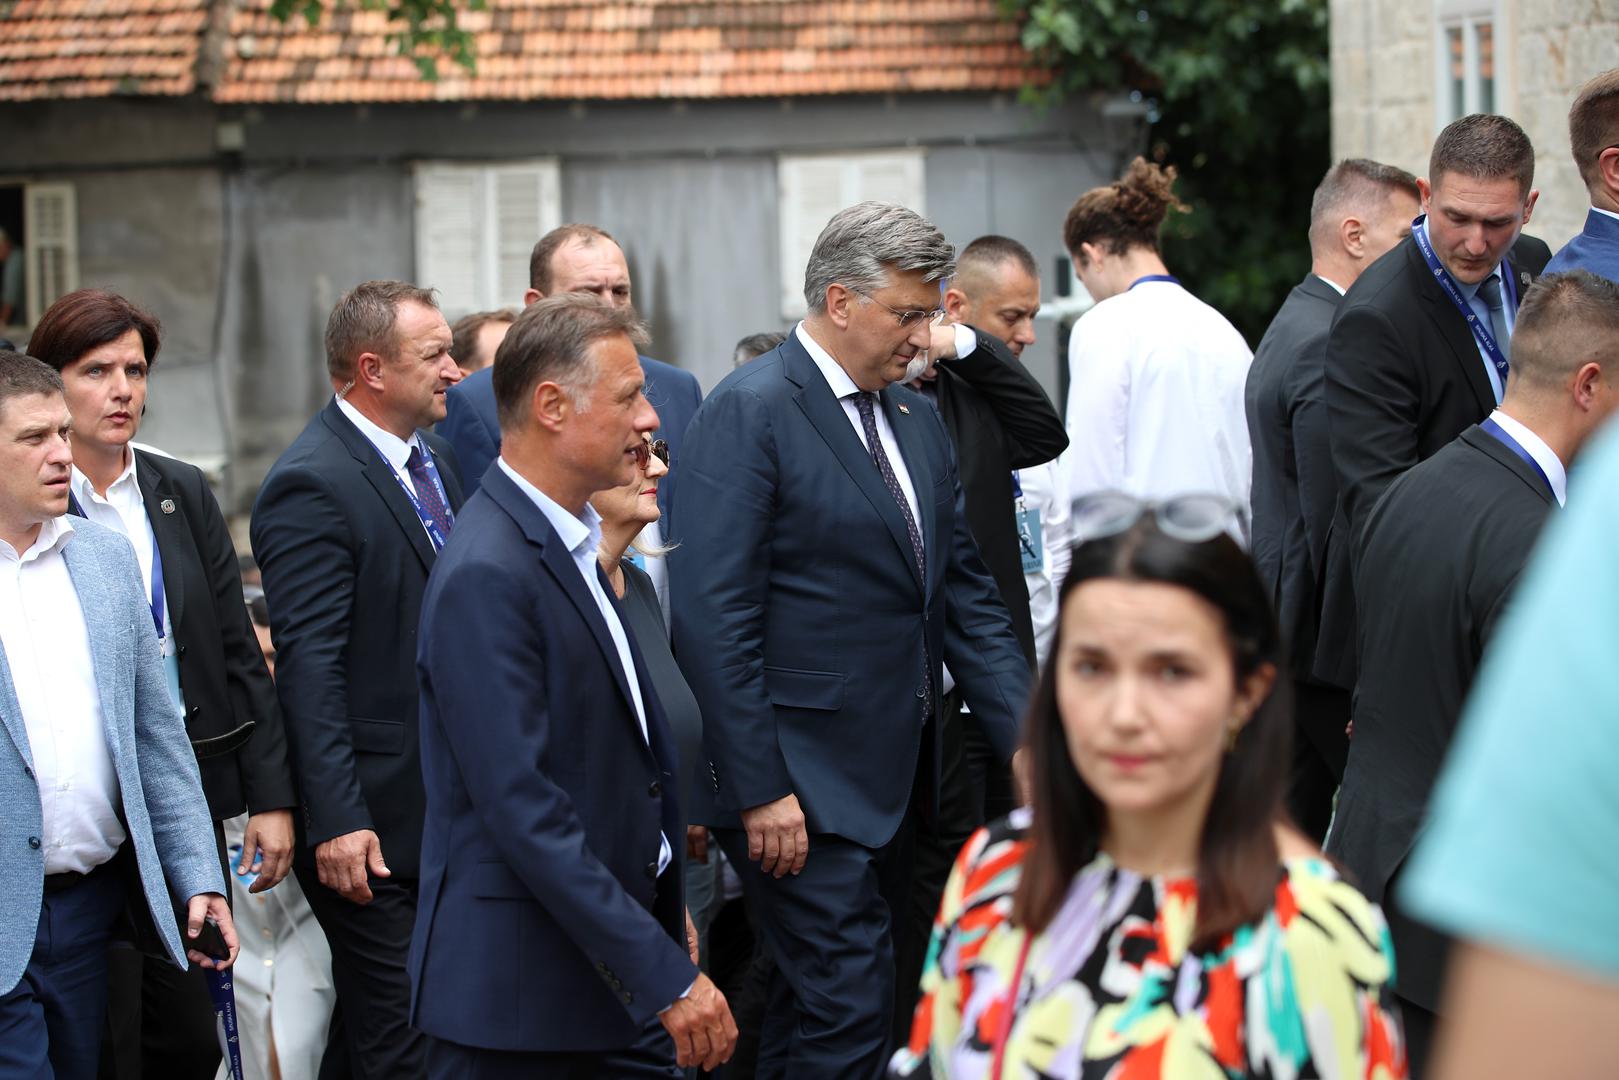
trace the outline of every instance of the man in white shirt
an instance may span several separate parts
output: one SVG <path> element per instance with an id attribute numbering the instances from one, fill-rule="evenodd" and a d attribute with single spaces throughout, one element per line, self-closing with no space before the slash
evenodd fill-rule
<path id="1" fill-rule="evenodd" d="M 132 858 L 144 899 L 173 962 L 224 968 L 235 959 L 236 944 L 207 805 L 181 717 L 170 696 L 134 554 L 125 538 L 96 524 L 66 517 L 71 460 L 67 438 L 69 419 L 59 376 L 36 359 L 0 351 L 0 715 L 7 737 L 0 741 L 0 1003 L 0 1075 L 87 1078 L 95 1074 L 106 995 L 106 949 L 127 890 L 120 866 Z M 205 918 L 215 920 L 226 947 L 218 961 L 198 950 Z M 187 952 L 172 914 L 175 898 L 186 905 Z"/>

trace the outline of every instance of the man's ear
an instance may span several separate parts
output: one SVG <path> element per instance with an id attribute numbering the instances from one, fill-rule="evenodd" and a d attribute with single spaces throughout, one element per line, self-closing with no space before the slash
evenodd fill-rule
<path id="1" fill-rule="evenodd" d="M 1526 199 L 1522 222 L 1524 226 L 1530 223 L 1533 210 L 1540 194 L 1538 189 L 1532 189 Z"/>
<path id="2" fill-rule="evenodd" d="M 525 307 L 529 306 L 544 297 L 544 294 L 533 287 L 526 289 L 523 298 L 523 302 Z"/>
<path id="3" fill-rule="evenodd" d="M 968 307 L 968 299 L 963 292 L 953 286 L 945 291 L 942 304 L 951 322 L 958 322 L 971 321 L 963 318 L 962 314 Z"/>
<path id="4" fill-rule="evenodd" d="M 1598 396 L 1602 388 L 1603 374 L 1601 363 L 1590 361 L 1581 366 L 1575 374 L 1573 380 L 1574 395 L 1577 403 L 1583 410 L 1590 411 L 1595 408 Z"/>
<path id="5" fill-rule="evenodd" d="M 551 381 L 543 381 L 537 384 L 530 398 L 530 417 L 535 424 L 555 432 L 573 409 L 572 399 L 560 385 Z"/>
<path id="6" fill-rule="evenodd" d="M 1351 258 L 1358 261 L 1365 257 L 1365 227 L 1359 218 L 1351 216 L 1340 221 L 1339 232 L 1340 242 L 1343 249 Z"/>
<path id="7" fill-rule="evenodd" d="M 1416 182 L 1420 199 L 1420 211 L 1422 215 L 1429 215 L 1433 190 L 1427 178 L 1417 177 Z"/>
<path id="8" fill-rule="evenodd" d="M 852 306 L 860 301 L 858 295 L 841 284 L 833 283 L 826 288 L 826 315 L 840 329 L 847 329 L 850 319 Z"/>
<path id="9" fill-rule="evenodd" d="M 364 352 L 358 357 L 355 367 L 355 382 L 380 392 L 384 386 L 382 377 L 386 362 L 382 355 L 372 352 Z"/>

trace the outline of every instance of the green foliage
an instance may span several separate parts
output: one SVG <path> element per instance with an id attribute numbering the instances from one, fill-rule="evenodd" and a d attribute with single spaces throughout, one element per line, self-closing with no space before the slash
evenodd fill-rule
<path id="1" fill-rule="evenodd" d="M 1293 285 L 1308 271 L 1307 227 L 1310 197 L 1330 162 L 1330 92 L 1327 0 L 1000 0 L 1007 13 L 1024 20 L 1023 44 L 1057 72 L 1052 85 L 1027 91 L 1029 99 L 1048 103 L 1067 95 L 1098 90 L 1128 93 L 1149 106 L 1149 157 L 1179 169 L 1178 193 L 1193 209 L 1189 215 L 1172 214 L 1163 241 L 1165 261 L 1192 291 L 1227 315 L 1254 344 Z"/>
<path id="2" fill-rule="evenodd" d="M 387 11 L 391 23 L 402 25 L 387 37 L 400 54 L 410 58 L 426 81 L 437 81 L 439 74 L 437 60 L 446 57 L 472 73 L 476 70 L 475 42 L 472 35 L 458 26 L 458 10 L 483 10 L 487 0 L 273 0 L 270 10 L 272 17 L 284 22 L 299 13 L 312 28 L 318 24 L 329 1 L 335 9 L 349 4 L 365 9 Z"/>

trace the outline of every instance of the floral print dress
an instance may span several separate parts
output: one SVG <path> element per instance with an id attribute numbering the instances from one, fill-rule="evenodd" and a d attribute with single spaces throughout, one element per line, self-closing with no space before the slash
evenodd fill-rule
<path id="1" fill-rule="evenodd" d="M 1054 921 L 1028 945 L 1009 917 L 1026 850 L 1027 811 L 975 834 L 958 857 L 935 923 L 910 1043 L 892 1062 L 895 1076 L 931 1075 L 937 1080 L 991 1080 L 996 1043 L 1005 1037 L 1000 1080 L 1226 1080 L 1247 1077 L 1269 1080 L 1404 1080 L 1405 1052 L 1392 1000 L 1393 954 L 1382 913 L 1319 858 L 1291 860 L 1283 868 L 1271 910 L 1203 955 L 1189 951 L 1196 921 L 1196 880 L 1142 878 L 1100 855 L 1077 874 Z M 1008 1027 L 1007 998 L 1021 956 L 1024 962 Z"/>

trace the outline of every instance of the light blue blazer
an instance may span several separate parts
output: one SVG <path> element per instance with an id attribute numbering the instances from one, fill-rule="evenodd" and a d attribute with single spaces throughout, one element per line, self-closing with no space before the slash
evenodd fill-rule
<path id="1" fill-rule="evenodd" d="M 126 827 L 137 858 L 143 893 L 171 958 L 183 969 L 188 964 L 167 892 L 182 901 L 201 893 L 225 893 L 212 824 L 182 717 L 170 698 L 136 558 L 128 540 L 111 530 L 79 518 L 62 551 L 85 618 L 108 744 L 118 779 Z M 0 993 L 9 992 L 20 981 L 32 952 L 40 914 L 44 874 L 42 810 L 26 728 L 4 649 L 0 647 L 0 848 Z"/>

